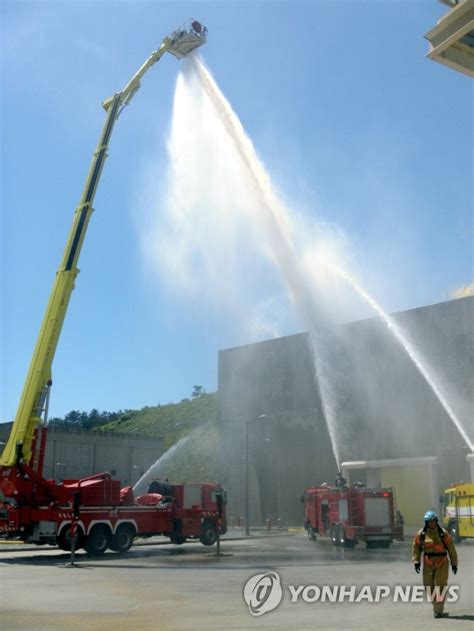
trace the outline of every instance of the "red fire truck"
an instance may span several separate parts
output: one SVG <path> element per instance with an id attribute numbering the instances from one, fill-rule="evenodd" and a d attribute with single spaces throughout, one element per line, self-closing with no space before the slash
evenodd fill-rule
<path id="1" fill-rule="evenodd" d="M 304 526 L 310 540 L 315 540 L 317 536 L 329 536 L 334 545 L 340 545 L 347 548 L 355 546 L 359 541 L 364 541 L 368 547 L 389 547 L 393 539 L 401 538 L 400 526 L 396 524 L 395 518 L 393 493 L 391 489 L 372 490 L 360 485 L 350 487 L 324 484 L 308 488 L 302 498 L 304 505 Z"/>
<path id="2" fill-rule="evenodd" d="M 131 487 L 120 490 L 120 483 L 104 473 L 79 480 L 66 480 L 59 484 L 42 476 L 53 359 L 78 273 L 79 256 L 93 210 L 93 204 L 107 154 L 113 128 L 120 114 L 136 93 L 145 72 L 168 52 L 180 59 L 206 42 L 207 28 L 194 19 L 189 25 L 164 38 L 160 47 L 152 53 L 123 89 L 103 101 L 106 117 L 90 167 L 80 201 L 74 213 L 73 221 L 61 262 L 55 277 L 10 435 L 0 458 L 0 535 L 38 544 L 56 543 L 64 549 L 83 547 L 91 554 L 102 554 L 108 547 L 121 553 L 129 549 L 135 536 L 166 535 L 177 545 L 189 538 L 199 538 L 204 545 L 213 545 L 218 532 L 225 533 L 225 493 L 219 485 L 209 484 L 154 486 L 143 496 L 135 498 Z"/>
<path id="3" fill-rule="evenodd" d="M 225 510 L 226 496 L 224 489 L 216 484 L 201 484 L 173 485 L 157 480 L 153 481 L 144 495 L 135 497 L 131 486 L 120 490 L 120 482 L 111 478 L 110 474 L 105 473 L 78 480 L 64 480 L 60 485 L 51 480 L 36 481 L 33 487 L 25 488 L 26 493 L 24 497 L 11 486 L 6 475 L 0 484 L 0 536 L 11 539 L 19 539 L 28 543 L 56 545 L 65 550 L 71 550 L 71 531 L 74 532 L 75 549 L 85 548 L 88 553 L 95 556 L 102 555 L 108 548 L 121 554 L 130 548 L 135 537 L 167 536 L 173 544 L 181 544 L 190 539 L 199 539 L 203 545 L 214 545 L 218 535 L 225 534 L 227 527 Z"/>

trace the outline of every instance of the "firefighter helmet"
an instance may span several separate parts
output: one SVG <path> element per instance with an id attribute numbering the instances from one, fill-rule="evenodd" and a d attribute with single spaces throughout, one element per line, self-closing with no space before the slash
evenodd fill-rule
<path id="1" fill-rule="evenodd" d="M 427 511 L 424 516 L 424 521 L 426 522 L 431 520 L 435 520 L 438 521 L 438 515 L 433 511 Z"/>

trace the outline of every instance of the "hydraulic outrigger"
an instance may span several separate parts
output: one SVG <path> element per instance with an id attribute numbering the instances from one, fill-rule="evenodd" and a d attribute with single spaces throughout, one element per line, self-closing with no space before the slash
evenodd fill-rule
<path id="1" fill-rule="evenodd" d="M 179 29 L 163 39 L 160 47 L 152 53 L 123 89 L 101 103 L 106 111 L 106 117 L 90 167 L 79 204 L 75 210 L 73 222 L 60 265 L 55 278 L 36 344 L 10 436 L 0 459 L 0 504 L 6 499 L 14 501 L 17 506 L 24 502 L 38 504 L 45 501 L 65 501 L 65 491 L 61 486 L 42 477 L 42 471 L 50 390 L 52 384 L 51 373 L 52 363 L 76 277 L 79 272 L 77 265 L 81 249 L 92 211 L 92 206 L 100 179 L 114 125 L 123 108 L 128 105 L 140 86 L 140 81 L 147 70 L 168 52 L 180 59 L 206 42 L 207 28 L 193 19 L 188 25 Z"/>

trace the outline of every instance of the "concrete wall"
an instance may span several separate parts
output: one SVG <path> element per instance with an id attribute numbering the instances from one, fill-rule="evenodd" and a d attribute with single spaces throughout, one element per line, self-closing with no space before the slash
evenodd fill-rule
<path id="1" fill-rule="evenodd" d="M 48 431 L 43 474 L 45 478 L 52 478 L 59 481 L 68 478 L 79 478 L 106 471 L 110 472 L 114 478 L 119 479 L 123 485 L 135 483 L 141 476 L 163 454 L 163 437 L 158 437 L 74 429 L 67 429 L 62 427 L 50 426 Z M 0 441 L 6 442 L 12 423 L 0 424 Z"/>
<path id="2" fill-rule="evenodd" d="M 321 411 L 318 391 L 315 387 L 313 361 L 305 333 L 219 352 L 219 434 L 223 459 L 221 477 L 229 498 L 228 515 L 237 518 L 244 514 L 245 492 L 245 431 L 249 421 L 250 492 L 251 522 L 260 524 L 269 516 L 275 522 L 279 517 L 285 523 L 298 522 L 302 511 L 300 497 L 304 489 L 318 478 L 332 479 L 336 466 L 326 425 Z M 255 420 L 260 414 L 266 414 L 265 418 Z"/>
<path id="3" fill-rule="evenodd" d="M 284 519 L 288 523 L 300 523 L 302 506 L 297 502 L 305 487 L 333 479 L 337 469 L 316 383 L 312 344 L 308 333 L 291 336 L 224 350 L 219 353 L 219 422 L 222 459 L 222 476 L 229 495 L 229 514 L 236 518 L 244 513 L 245 485 L 245 429 L 248 421 L 265 413 L 265 418 L 252 422 L 250 428 L 251 522 L 260 523 L 267 517 Z M 439 492 L 453 481 L 470 479 L 465 442 L 433 391 L 412 361 L 384 324 L 377 317 L 332 328 L 326 332 L 315 348 L 332 392 L 331 406 L 335 420 L 334 432 L 340 461 L 369 460 L 437 456 L 437 483 Z M 474 396 L 474 298 L 470 297 L 397 313 L 393 317 L 416 350 L 451 407 L 473 439 L 472 417 Z M 420 507 L 431 502 L 422 483 L 416 494 Z"/>

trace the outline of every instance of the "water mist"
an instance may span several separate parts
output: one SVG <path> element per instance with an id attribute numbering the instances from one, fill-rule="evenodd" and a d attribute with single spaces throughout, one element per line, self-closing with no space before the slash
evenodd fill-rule
<path id="1" fill-rule="evenodd" d="M 314 290 L 314 278 L 307 266 L 306 252 L 317 250 L 324 266 L 339 274 L 380 317 L 422 375 L 445 410 L 453 424 L 472 450 L 472 445 L 462 425 L 412 345 L 407 342 L 399 329 L 377 304 L 352 278 L 343 268 L 347 256 L 333 232 L 315 229 L 315 225 L 285 206 L 275 191 L 271 181 L 241 123 L 208 71 L 196 56 L 187 62 L 177 83 L 168 149 L 171 163 L 164 199 L 167 213 L 163 223 L 155 218 L 163 214 L 163 200 L 152 217 L 151 226 L 144 238 L 144 249 L 150 259 L 184 291 L 220 308 L 244 321 L 256 301 L 256 295 L 250 295 L 246 280 L 250 276 L 258 283 L 258 270 L 265 267 L 267 275 L 263 280 L 268 281 L 270 268 L 277 272 L 288 299 L 303 326 L 309 330 L 313 351 L 315 376 L 336 462 L 340 465 L 341 449 L 337 437 L 336 389 L 330 363 L 325 332 L 335 323 L 328 314 L 338 312 L 340 306 L 325 308 L 331 297 Z M 273 309 L 262 318 L 260 333 L 277 334 L 279 328 L 276 324 L 278 309 Z M 162 190 L 150 193 L 163 198 Z M 352 314 L 346 313 L 349 321 Z"/>

